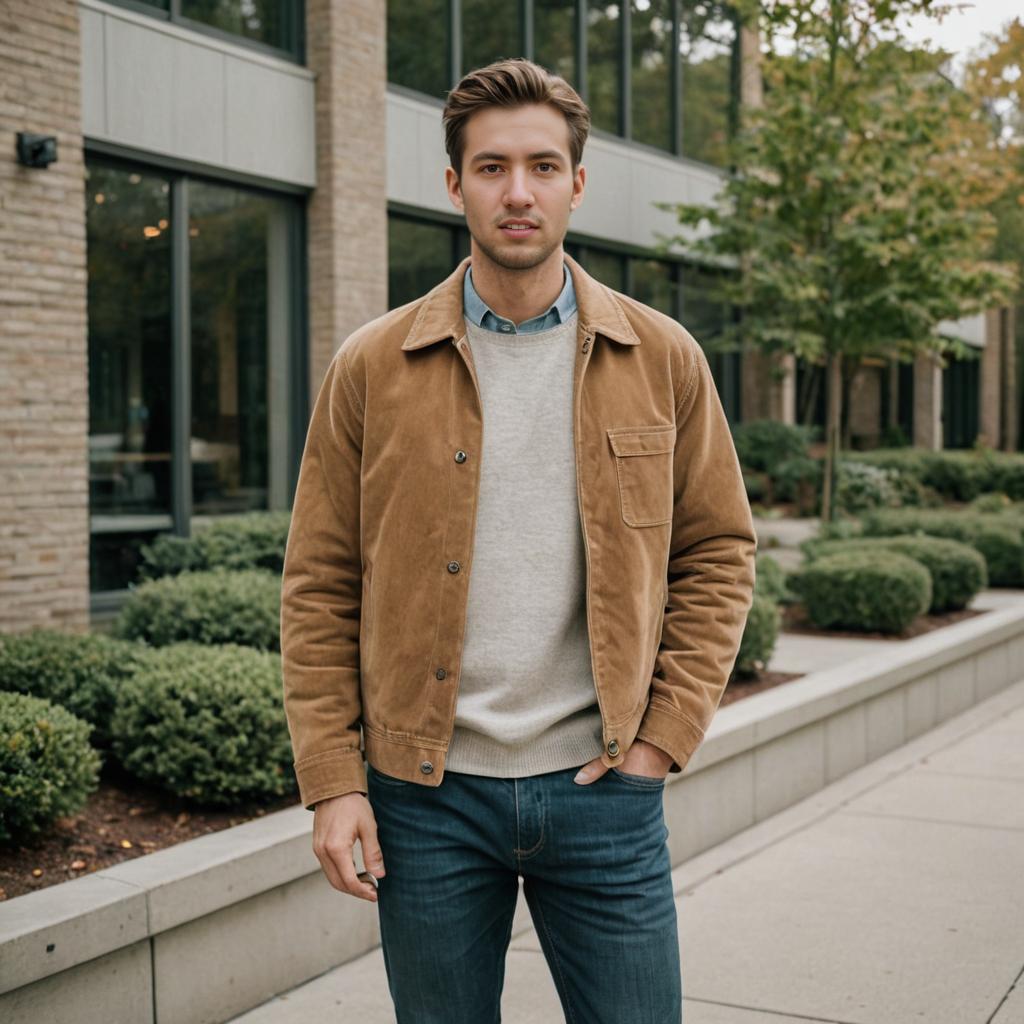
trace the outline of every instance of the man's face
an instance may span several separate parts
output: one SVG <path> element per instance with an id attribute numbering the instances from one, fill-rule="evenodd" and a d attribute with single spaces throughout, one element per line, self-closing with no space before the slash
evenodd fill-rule
<path id="1" fill-rule="evenodd" d="M 570 212 L 582 200 L 585 172 L 581 165 L 573 176 L 570 157 L 568 124 L 559 110 L 547 104 L 530 104 L 514 108 L 488 107 L 473 114 L 465 125 L 461 177 L 450 167 L 446 168 L 446 185 L 453 204 L 465 213 L 467 227 L 477 248 L 490 260 L 506 269 L 528 269 L 541 263 L 560 248 L 567 230 Z M 527 226 L 518 229 L 509 225 L 518 221 Z"/>

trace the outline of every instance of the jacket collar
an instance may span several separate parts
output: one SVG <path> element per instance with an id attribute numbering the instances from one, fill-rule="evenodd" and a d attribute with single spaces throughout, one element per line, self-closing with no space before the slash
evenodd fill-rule
<path id="1" fill-rule="evenodd" d="M 401 347 L 405 350 L 418 349 L 443 340 L 461 337 L 465 331 L 464 314 L 464 275 L 471 262 L 471 255 L 462 259 L 453 272 L 425 295 L 413 324 Z M 571 275 L 576 296 L 579 324 L 585 329 L 625 345 L 638 345 L 642 342 L 627 319 L 612 290 L 589 275 L 575 259 L 563 251 L 563 257 Z"/>

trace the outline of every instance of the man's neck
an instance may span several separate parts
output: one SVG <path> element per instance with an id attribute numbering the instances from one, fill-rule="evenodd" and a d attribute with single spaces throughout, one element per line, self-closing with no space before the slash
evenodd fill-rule
<path id="1" fill-rule="evenodd" d="M 497 315 L 518 324 L 537 316 L 550 308 L 561 292 L 565 282 L 563 249 L 559 247 L 548 259 L 534 267 L 522 270 L 510 270 L 496 264 L 485 256 L 473 253 L 471 265 L 473 286 L 483 302 Z"/>

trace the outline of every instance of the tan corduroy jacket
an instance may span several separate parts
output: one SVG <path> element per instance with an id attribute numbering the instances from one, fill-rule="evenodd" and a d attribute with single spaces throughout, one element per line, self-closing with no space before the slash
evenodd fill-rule
<path id="1" fill-rule="evenodd" d="M 333 358 L 314 404 L 301 463 L 284 563 L 281 620 L 284 701 L 303 805 L 366 788 L 364 757 L 383 773 L 431 787 L 441 784 L 455 715 L 473 550 L 484 419 L 464 321 L 462 280 L 471 258 L 466 256 L 446 279 L 416 301 L 387 312 L 349 335 Z M 637 736 L 671 753 L 678 773 L 702 741 L 733 667 L 752 598 L 756 536 L 731 434 L 702 348 L 678 322 L 598 282 L 566 254 L 577 298 L 578 324 L 572 399 L 578 499 L 587 566 L 586 603 L 593 674 L 603 727 L 603 764 L 617 767 Z"/>

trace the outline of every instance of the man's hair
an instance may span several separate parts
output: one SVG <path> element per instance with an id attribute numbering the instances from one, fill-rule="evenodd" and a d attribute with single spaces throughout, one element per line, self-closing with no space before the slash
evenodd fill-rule
<path id="1" fill-rule="evenodd" d="M 517 57 L 500 60 L 470 72 L 449 93 L 442 115 L 445 134 L 445 144 L 451 165 L 460 177 L 464 148 L 464 128 L 470 117 L 480 109 L 493 106 L 512 108 L 528 104 L 549 104 L 563 114 L 568 125 L 570 156 L 574 175 L 579 166 L 591 124 L 590 110 L 577 93 L 565 80 L 526 58 Z"/>

